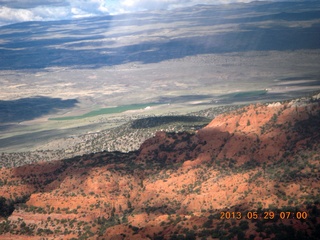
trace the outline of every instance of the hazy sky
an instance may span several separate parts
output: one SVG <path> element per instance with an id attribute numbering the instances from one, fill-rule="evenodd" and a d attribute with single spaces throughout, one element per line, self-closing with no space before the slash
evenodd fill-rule
<path id="1" fill-rule="evenodd" d="M 25 21 L 44 21 L 49 20 L 72 19 L 83 17 L 97 16 L 101 15 L 116 14 L 127 12 L 132 12 L 145 10 L 164 9 L 170 9 L 189 6 L 197 4 L 219 4 L 239 2 L 249 2 L 253 0 L 0 0 L 0 26 L 13 23 Z M 304 1 L 302 0 L 290 0 L 293 1 Z M 282 1 L 280 0 L 271 0 L 274 1 Z M 285 2 L 289 0 L 281 0 Z"/>

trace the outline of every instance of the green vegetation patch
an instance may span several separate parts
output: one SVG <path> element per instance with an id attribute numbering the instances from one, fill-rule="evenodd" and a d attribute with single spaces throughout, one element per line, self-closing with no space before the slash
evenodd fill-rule
<path id="1" fill-rule="evenodd" d="M 82 115 L 65 117 L 51 118 L 48 119 L 51 120 L 63 120 L 61 121 L 68 120 L 75 120 L 82 119 L 90 117 L 99 116 L 97 115 L 111 114 L 120 113 L 131 110 L 135 110 L 142 109 L 153 106 L 158 105 L 157 103 L 147 103 L 145 104 L 139 104 L 125 105 L 114 107 L 108 108 L 104 108 L 97 110 L 92 111 Z"/>

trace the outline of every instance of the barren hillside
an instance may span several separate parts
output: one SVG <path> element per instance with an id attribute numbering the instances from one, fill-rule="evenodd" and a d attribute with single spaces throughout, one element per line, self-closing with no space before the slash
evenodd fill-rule
<path id="1" fill-rule="evenodd" d="M 319 215 L 320 187 L 319 179 L 320 163 L 320 94 L 312 97 L 279 103 L 252 105 L 218 116 L 207 126 L 193 134 L 184 132 L 174 133 L 159 132 L 153 137 L 145 141 L 138 151 L 126 153 L 116 152 L 101 152 L 58 161 L 33 164 L 14 168 L 1 168 L 0 173 L 0 206 L 2 218 L 0 225 L 1 239 L 102 239 L 267 239 L 317 239 L 320 234 L 320 219 Z"/>

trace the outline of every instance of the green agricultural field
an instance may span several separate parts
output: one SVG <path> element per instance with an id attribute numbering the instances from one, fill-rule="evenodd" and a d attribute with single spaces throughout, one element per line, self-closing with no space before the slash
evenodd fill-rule
<path id="1" fill-rule="evenodd" d="M 149 103 L 147 104 L 138 104 L 126 105 L 108 108 L 104 108 L 97 110 L 92 111 L 82 115 L 65 117 L 55 118 L 49 118 L 49 120 L 63 120 L 61 121 L 68 120 L 75 120 L 80 119 L 97 116 L 100 115 L 109 114 L 113 114 L 120 113 L 131 110 L 135 110 L 142 109 L 153 106 L 160 105 L 156 103 Z"/>

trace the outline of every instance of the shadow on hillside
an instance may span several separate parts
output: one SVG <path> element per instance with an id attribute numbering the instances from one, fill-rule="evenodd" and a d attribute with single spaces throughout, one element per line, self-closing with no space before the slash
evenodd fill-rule
<path id="1" fill-rule="evenodd" d="M 156 127 L 167 124 L 177 123 L 177 125 L 183 123 L 194 123 L 196 126 L 199 122 L 202 126 L 205 123 L 209 123 L 210 121 L 209 119 L 204 117 L 190 116 L 160 116 L 158 117 L 152 117 L 134 120 L 131 124 L 131 128 L 136 129 L 147 128 L 151 128 Z"/>
<path id="2" fill-rule="evenodd" d="M 21 122 L 35 119 L 48 114 L 56 112 L 59 110 L 64 109 L 73 108 L 79 102 L 75 99 L 70 99 L 64 100 L 60 98 L 53 98 L 42 96 L 35 96 L 37 97 L 24 98 L 13 100 L 9 100 L 5 101 L 0 99 L 0 123 L 6 123 Z"/>

